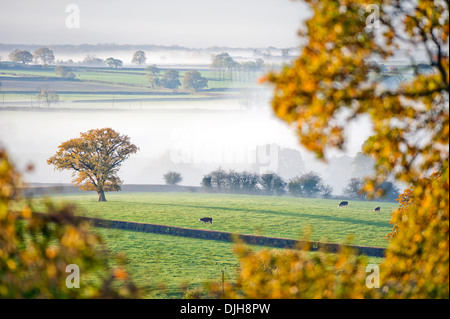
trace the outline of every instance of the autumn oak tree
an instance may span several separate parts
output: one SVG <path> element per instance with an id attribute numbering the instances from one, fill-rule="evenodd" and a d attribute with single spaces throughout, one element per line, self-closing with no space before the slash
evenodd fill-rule
<path id="1" fill-rule="evenodd" d="M 91 191 L 96 191 L 98 194 L 98 201 L 106 201 L 105 192 L 112 191 L 120 191 L 122 182 L 117 174 L 121 165 L 131 154 L 134 154 L 140 149 L 130 142 L 130 138 L 125 135 L 121 135 L 110 128 L 104 128 L 102 129 L 93 129 L 81 134 L 79 138 L 70 139 L 59 146 L 56 154 L 47 160 L 48 164 L 54 165 L 56 170 L 73 170 L 74 181 L 75 185 L 80 185 L 80 190 Z"/>
<path id="2" fill-rule="evenodd" d="M 94 231 L 86 220 L 81 219 L 77 216 L 78 210 L 71 204 L 55 204 L 49 199 L 45 200 L 45 206 L 40 208 L 40 212 L 34 211 L 34 204 L 31 198 L 25 202 L 20 192 L 24 185 L 19 173 L 10 160 L 6 152 L 0 148 L 0 299 L 22 299 L 26 298 L 41 299 L 51 298 L 58 299 L 80 298 L 84 299 L 97 298 L 101 299 L 112 298 L 140 298 L 140 290 L 133 282 L 125 267 L 126 259 L 124 255 L 117 255 L 110 252 L 101 237 Z M 74 289 L 67 285 L 69 276 L 67 265 L 76 265 L 80 271 L 82 280 L 78 287 Z"/>

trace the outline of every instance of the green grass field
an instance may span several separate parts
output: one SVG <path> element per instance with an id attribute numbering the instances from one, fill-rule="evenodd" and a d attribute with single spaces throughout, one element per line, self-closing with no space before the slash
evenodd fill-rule
<path id="1" fill-rule="evenodd" d="M 352 244 L 387 247 L 384 237 L 391 229 L 389 222 L 392 210 L 398 205 L 394 203 L 382 203 L 357 201 L 351 202 L 348 208 L 337 208 L 338 200 L 311 199 L 283 197 L 219 194 L 187 193 L 107 193 L 107 202 L 98 202 L 94 192 L 81 195 L 51 196 L 54 201 L 75 203 L 80 210 L 80 214 L 100 218 L 152 223 L 194 228 L 300 239 L 302 233 L 308 226 L 312 227 L 312 240 L 320 240 L 337 243 L 346 243 L 348 236 L 353 236 Z M 112 229 L 95 229 L 104 239 L 112 253 L 124 252 L 128 259 L 128 269 L 133 279 L 145 292 L 145 297 L 170 298 L 182 298 L 183 292 L 179 287 L 202 288 L 205 282 L 220 281 L 221 270 L 226 268 L 227 280 L 234 280 L 239 262 L 233 251 L 232 243 Z M 213 225 L 200 224 L 197 220 L 204 216 L 212 217 L 214 221 Z M 37 199 L 35 209 L 40 211 L 43 207 L 41 200 Z M 373 208 L 379 205 L 383 208 L 381 213 L 372 213 Z M 370 263 L 380 263 L 382 258 L 368 258 Z M 254 251 L 265 247 L 253 246 Z"/>
<path id="2" fill-rule="evenodd" d="M 89 94 L 58 94 L 59 98 L 59 101 L 68 102 L 97 102 L 106 101 L 110 102 L 113 100 L 118 103 L 122 101 L 146 101 L 155 100 L 153 101 L 163 100 L 168 98 L 173 99 L 177 99 L 182 100 L 187 98 L 191 99 L 201 97 L 201 95 L 197 95 L 193 94 L 189 95 L 175 95 L 151 94 L 147 95 L 143 94 L 136 95 L 126 94 Z M 37 102 L 36 94 L 30 93 L 11 93 L 1 94 L 0 92 L 0 103 L 5 102 L 28 102 L 31 100 Z M 41 103 L 45 104 L 44 102 Z"/>
<path id="3" fill-rule="evenodd" d="M 100 83 L 104 83 L 116 85 L 121 85 L 149 88 L 149 83 L 146 76 L 147 72 L 143 69 L 138 69 L 128 70 L 100 68 L 80 68 L 76 67 L 72 69 L 77 79 L 83 82 Z M 224 80 L 220 80 L 214 72 L 209 70 L 201 70 L 199 71 L 208 81 L 208 88 L 213 89 L 242 88 L 246 88 L 257 87 L 256 81 L 243 80 L 243 75 L 232 81 L 228 75 Z M 62 80 L 56 74 L 53 67 L 49 67 L 44 69 L 0 69 L 0 75 L 5 81 L 9 78 L 21 78 L 24 80 L 35 77 L 44 77 L 49 80 Z M 180 81 L 188 70 L 182 69 L 178 69 L 180 77 Z M 164 70 L 157 76 L 162 77 Z M 53 90 L 58 91 L 58 88 L 53 88 Z M 251 75 L 256 78 L 258 75 Z M 161 89 L 163 92 L 168 90 Z"/>
<path id="4" fill-rule="evenodd" d="M 143 298 L 183 298 L 183 292 L 182 287 L 197 288 L 202 289 L 207 282 L 219 282 L 221 278 L 221 270 L 226 269 L 226 280 L 230 281 L 236 279 L 236 269 L 239 264 L 238 258 L 233 252 L 233 244 L 231 243 L 163 235 L 111 229 L 95 229 L 105 241 L 111 253 L 124 253 L 127 258 L 127 269 L 136 285 L 143 290 Z"/>
<path id="5" fill-rule="evenodd" d="M 258 91 L 262 86 L 256 83 L 256 79 L 260 74 L 247 74 L 243 72 L 238 73 L 234 72 L 232 81 L 230 74 L 226 74 L 221 81 L 217 72 L 207 69 L 198 70 L 208 81 L 207 88 L 194 92 L 180 86 L 175 90 L 164 88 L 150 88 L 145 68 L 136 68 L 116 69 L 101 67 L 71 67 L 76 77 L 75 80 L 62 78 L 56 75 L 54 66 L 39 68 L 32 66 L 22 66 L 18 68 L 9 68 L 0 66 L 0 80 L 5 83 L 0 91 L 0 107 L 23 107 L 46 108 L 46 107 L 76 109 L 149 109 L 160 106 L 155 103 L 164 102 L 200 102 L 221 99 L 233 100 L 236 105 L 231 108 L 242 105 L 255 98 L 248 92 Z M 51 90 L 58 94 L 59 101 L 50 105 L 37 100 L 36 93 L 40 92 L 41 88 Z M 179 67 L 180 83 L 188 69 Z M 191 108 L 192 104 L 177 107 L 186 108 Z M 162 77 L 165 69 L 162 69 L 158 77 Z"/>
<path id="6" fill-rule="evenodd" d="M 392 211 L 397 207 L 397 203 L 388 203 L 357 201 L 351 201 L 348 208 L 338 208 L 338 200 L 313 199 L 286 197 L 221 194 L 187 193 L 107 193 L 107 202 L 97 202 L 96 195 L 84 195 L 53 197 L 58 201 L 64 200 L 76 203 L 84 215 L 100 218 L 169 225 L 182 227 L 215 230 L 237 233 L 270 236 L 295 239 L 300 239 L 301 235 L 308 227 L 312 228 L 312 240 L 318 240 L 335 243 L 345 243 L 349 236 L 353 236 L 352 244 L 359 245 L 386 247 L 385 235 L 393 228 L 389 223 Z M 208 225 L 197 222 L 200 217 L 213 217 L 214 225 Z M 374 213 L 372 209 L 380 205 L 382 209 L 380 213 Z"/>

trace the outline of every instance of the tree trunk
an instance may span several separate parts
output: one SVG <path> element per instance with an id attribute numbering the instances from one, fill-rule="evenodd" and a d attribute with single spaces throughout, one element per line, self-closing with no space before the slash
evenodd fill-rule
<path id="1" fill-rule="evenodd" d="M 105 202 L 106 200 L 105 195 L 103 189 L 102 191 L 98 191 L 98 201 L 100 201 Z"/>

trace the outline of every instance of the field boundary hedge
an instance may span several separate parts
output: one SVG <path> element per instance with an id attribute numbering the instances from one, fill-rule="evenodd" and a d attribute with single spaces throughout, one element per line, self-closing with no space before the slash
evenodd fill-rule
<path id="1" fill-rule="evenodd" d="M 272 247 L 277 248 L 287 248 L 294 249 L 300 246 L 307 247 L 311 251 L 316 251 L 321 248 L 334 253 L 345 247 L 351 248 L 359 255 L 364 255 L 374 257 L 385 257 L 385 248 L 377 247 L 351 245 L 297 240 L 282 238 L 242 234 L 235 234 L 221 231 L 207 230 L 187 228 L 157 224 L 142 223 L 125 221 L 104 219 L 89 217 L 78 217 L 91 223 L 94 227 L 134 231 L 192 238 L 230 242 L 234 242 L 237 238 L 249 245 L 255 245 Z"/>

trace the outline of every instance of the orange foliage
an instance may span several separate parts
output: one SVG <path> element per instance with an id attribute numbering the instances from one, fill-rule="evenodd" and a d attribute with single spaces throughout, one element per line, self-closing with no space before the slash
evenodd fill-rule
<path id="1" fill-rule="evenodd" d="M 57 170 L 73 170 L 74 181 L 75 185 L 80 185 L 80 190 L 91 191 L 97 191 L 99 195 L 99 201 L 105 201 L 104 192 L 111 191 L 120 191 L 122 182 L 117 174 L 122 162 L 139 150 L 135 145 L 130 143 L 130 138 L 127 136 L 122 136 L 110 128 L 93 129 L 81 134 L 80 138 L 75 138 L 65 142 L 60 145 L 56 154 L 47 160 L 48 164 L 53 164 Z"/>
<path id="2" fill-rule="evenodd" d="M 360 262 L 349 252 L 342 252 L 333 257 L 323 252 L 313 256 L 303 251 L 270 252 L 266 250 L 254 253 L 238 247 L 241 266 L 237 283 L 228 286 L 224 297 L 271 298 L 449 298 L 449 172 L 448 168 L 449 144 L 449 63 L 443 52 L 449 41 L 449 1 L 412 1 L 407 10 L 401 0 L 384 0 L 378 2 L 380 29 L 366 29 L 366 8 L 374 2 L 367 0 L 306 0 L 314 14 L 306 23 L 306 28 L 298 33 L 308 41 L 293 64 L 267 76 L 267 80 L 274 85 L 273 110 L 279 118 L 296 127 L 300 144 L 324 160 L 329 148 L 345 149 L 347 125 L 364 115 L 369 117 L 373 125 L 374 134 L 364 145 L 363 152 L 375 160 L 376 178 L 366 183 L 365 190 L 371 196 L 380 195 L 378 185 L 390 176 L 411 186 L 399 199 L 400 207 L 392 216 L 393 232 L 387 236 L 390 241 L 385 260 L 380 266 L 381 289 L 369 289 L 363 285 L 364 261 Z M 398 88 L 386 88 L 378 81 L 379 67 L 367 62 L 376 57 L 382 61 L 393 56 L 401 43 L 406 43 L 413 48 L 425 48 L 434 73 L 426 75 L 417 75 L 413 81 L 401 83 Z M 432 172 L 439 173 L 429 178 L 423 178 Z"/>

